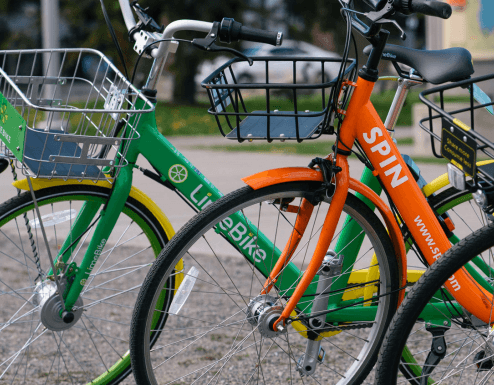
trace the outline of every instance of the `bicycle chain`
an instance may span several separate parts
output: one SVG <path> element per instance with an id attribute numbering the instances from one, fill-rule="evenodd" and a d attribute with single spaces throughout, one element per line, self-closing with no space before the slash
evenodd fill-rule
<path id="1" fill-rule="evenodd" d="M 38 272 L 38 276 L 35 278 L 34 282 L 36 283 L 38 279 L 42 278 L 43 275 L 40 263 L 39 257 L 36 246 L 27 214 L 26 211 L 23 215 L 28 234 L 32 249 L 34 258 L 37 268 Z M 17 174 L 15 168 L 14 162 L 11 158 L 9 161 L 11 168 L 13 176 L 13 180 L 17 182 Z M 21 190 L 17 188 L 17 195 L 20 196 L 21 194 Z"/>
<path id="2" fill-rule="evenodd" d="M 372 327 L 375 323 L 370 323 L 349 324 L 340 324 L 336 326 L 334 326 L 330 328 L 326 328 L 318 330 L 318 333 L 335 331 L 354 330 L 368 328 Z"/>

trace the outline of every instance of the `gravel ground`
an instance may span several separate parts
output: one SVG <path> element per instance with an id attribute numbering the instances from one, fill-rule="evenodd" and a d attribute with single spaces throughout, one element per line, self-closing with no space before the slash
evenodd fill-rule
<path id="1" fill-rule="evenodd" d="M 116 248 L 113 253 L 103 254 L 101 258 L 105 258 L 104 266 L 87 286 L 87 290 L 83 295 L 85 310 L 79 320 L 70 329 L 60 332 L 48 330 L 40 322 L 40 308 L 33 305 L 33 288 L 29 283 L 36 276 L 37 270 L 34 264 L 29 260 L 22 264 L 20 245 L 5 241 L 6 238 L 15 239 L 15 235 L 10 235 L 2 231 L 0 245 L 0 364 L 0 384 L 75 384 L 86 383 L 106 371 L 127 352 L 130 321 L 134 303 L 140 286 L 147 271 L 147 267 L 136 270 L 135 266 L 142 264 L 154 258 L 154 253 L 139 247 L 122 250 Z M 43 267 L 48 265 L 44 248 L 38 247 Z M 109 297 L 125 290 L 130 290 L 124 294 L 110 298 Z M 103 298 L 107 298 L 103 303 L 94 302 Z M 127 383 L 134 383 L 131 375 Z M 124 260 L 130 255 L 134 255 L 133 259 Z M 28 340 L 32 343 L 24 345 Z M 13 255 L 16 259 L 8 258 Z M 126 273 L 134 270 L 133 274 Z"/>

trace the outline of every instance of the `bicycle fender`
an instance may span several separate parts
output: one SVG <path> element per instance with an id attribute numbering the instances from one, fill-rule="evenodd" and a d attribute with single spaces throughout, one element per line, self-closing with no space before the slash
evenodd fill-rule
<path id="1" fill-rule="evenodd" d="M 167 235 L 168 239 L 170 239 L 176 234 L 169 220 L 156 203 L 143 192 L 136 187 L 132 186 L 129 196 L 133 198 L 148 208 L 151 212 L 158 220 Z M 64 181 L 60 179 L 50 179 L 31 178 L 34 191 L 46 188 L 71 184 L 76 185 L 84 184 L 85 185 L 95 185 L 101 187 L 110 189 L 112 185 L 106 181 L 99 181 L 96 183 L 90 180 L 84 180 L 80 181 L 74 180 L 70 180 Z M 12 185 L 18 189 L 23 190 L 29 190 L 27 179 L 24 179 L 13 182 Z"/>
<path id="2" fill-rule="evenodd" d="M 369 199 L 378 209 L 384 220 L 394 248 L 400 274 L 399 281 L 402 288 L 399 295 L 398 306 L 404 298 L 407 279 L 407 267 L 406 250 L 401 231 L 391 210 L 375 192 L 354 178 L 350 178 L 349 189 L 359 193 Z M 320 171 L 304 167 L 290 167 L 264 171 L 241 179 L 241 180 L 255 190 L 276 184 L 281 183 L 300 181 L 323 181 L 323 177 Z"/>

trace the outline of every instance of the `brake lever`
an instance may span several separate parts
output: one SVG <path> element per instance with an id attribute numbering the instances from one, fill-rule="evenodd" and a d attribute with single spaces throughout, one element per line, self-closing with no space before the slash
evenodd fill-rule
<path id="1" fill-rule="evenodd" d="M 192 40 L 192 44 L 197 47 L 210 52 L 220 52 L 222 51 L 231 53 L 238 57 L 245 59 L 249 63 L 249 67 L 253 65 L 253 60 L 242 53 L 234 49 L 226 47 L 216 45 L 215 43 L 218 38 L 219 22 L 214 22 L 212 27 L 208 35 L 204 38 L 196 39 L 198 38 Z"/>
<path id="2" fill-rule="evenodd" d="M 396 20 L 384 19 L 382 19 L 378 21 L 375 23 L 380 24 L 384 24 L 389 23 L 394 25 L 400 32 L 400 37 L 402 40 L 406 40 L 407 35 L 403 29 Z"/>
<path id="3" fill-rule="evenodd" d="M 133 1 L 131 4 L 139 19 L 142 24 L 142 28 L 140 29 L 150 29 L 155 32 L 163 33 L 164 29 L 165 29 L 164 25 L 160 26 L 157 23 L 152 17 L 147 14 L 149 7 L 145 8 L 143 8 L 139 5 L 137 1 Z"/>
<path id="4" fill-rule="evenodd" d="M 252 59 L 241 52 L 234 49 L 228 47 L 218 46 L 217 45 L 213 43 L 213 44 L 209 46 L 208 50 L 212 52 L 220 52 L 222 51 L 231 53 L 246 60 L 249 64 L 249 66 L 253 66 L 253 61 Z"/>
<path id="5" fill-rule="evenodd" d="M 402 27 L 398 23 L 396 20 L 392 20 L 387 18 L 395 13 L 394 9 L 391 3 L 388 2 L 379 12 L 368 12 L 367 16 L 373 23 L 380 24 L 388 24 L 386 23 L 393 24 L 400 32 L 400 38 L 405 41 L 406 38 L 406 34 Z"/>
<path id="6" fill-rule="evenodd" d="M 374 23 L 379 23 L 379 21 L 383 20 L 387 17 L 393 14 L 394 14 L 394 9 L 392 5 L 388 2 L 380 11 L 372 11 L 365 14 L 365 16 L 369 19 Z"/>
<path id="7" fill-rule="evenodd" d="M 402 40 L 406 40 L 406 34 L 402 27 L 398 23 L 396 20 L 392 20 L 387 18 L 395 13 L 393 6 L 389 2 L 379 11 L 374 11 L 362 14 L 370 20 L 371 20 L 372 24 L 393 24 L 400 32 L 400 37 Z M 359 11 L 354 13 L 360 13 Z"/>

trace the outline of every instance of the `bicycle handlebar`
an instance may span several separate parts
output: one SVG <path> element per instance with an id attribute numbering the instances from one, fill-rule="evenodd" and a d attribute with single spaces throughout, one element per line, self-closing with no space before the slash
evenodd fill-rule
<path id="1" fill-rule="evenodd" d="M 219 37 L 220 41 L 230 43 L 233 41 L 244 40 L 256 42 L 272 44 L 277 46 L 281 45 L 283 36 L 282 32 L 273 32 L 242 26 L 242 24 L 229 18 L 224 18 L 220 25 Z M 168 39 L 172 38 L 175 32 L 185 30 L 203 32 L 208 33 L 211 29 L 214 23 L 192 20 L 179 20 L 171 23 L 166 27 L 160 39 Z M 129 31 L 136 27 L 136 22 L 133 15 L 129 0 L 119 0 L 120 6 L 126 26 Z M 161 42 L 158 47 L 152 49 L 150 53 L 152 57 L 157 58 L 165 56 L 171 42 Z"/>
<path id="2" fill-rule="evenodd" d="M 452 7 L 448 4 L 440 1 L 430 0 L 394 0 L 394 7 L 397 11 L 405 14 L 416 13 L 420 13 L 425 15 L 437 17 L 447 19 L 451 16 L 452 12 Z"/>
<path id="3" fill-rule="evenodd" d="M 386 3 L 392 3 L 392 7 L 398 12 L 405 14 L 418 13 L 439 18 L 448 19 L 452 13 L 452 9 L 450 5 L 441 1 L 431 0 L 390 0 L 392 1 L 384 0 L 361 0 L 371 7 L 374 11 L 383 9 Z"/>
<path id="4" fill-rule="evenodd" d="M 243 26 L 238 22 L 231 18 L 223 18 L 223 19 L 220 25 L 219 34 L 220 41 L 228 43 L 235 41 L 243 40 L 262 43 L 265 43 L 277 46 L 281 45 L 283 37 L 282 32 L 275 32 Z"/>

